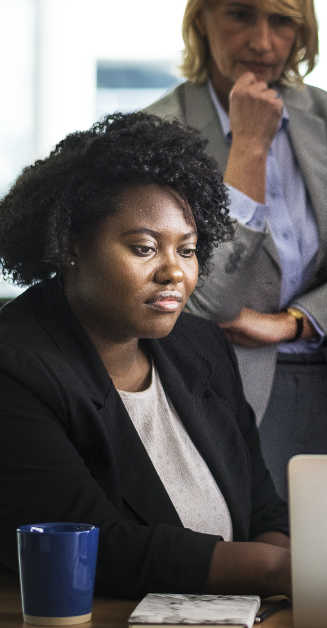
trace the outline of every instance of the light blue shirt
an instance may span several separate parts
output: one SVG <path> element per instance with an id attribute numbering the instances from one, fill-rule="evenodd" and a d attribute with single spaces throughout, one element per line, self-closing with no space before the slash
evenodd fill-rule
<path id="1" fill-rule="evenodd" d="M 281 119 L 267 156 L 266 179 L 266 193 L 265 204 L 261 204 L 230 185 L 228 186 L 231 203 L 229 212 L 239 222 L 254 230 L 262 232 L 269 228 L 279 255 L 281 274 L 280 310 L 291 304 L 305 310 L 296 305 L 296 296 L 304 291 L 313 275 L 315 260 L 319 246 L 318 229 L 308 194 L 290 142 L 287 130 L 289 117 L 284 105 Z M 299 340 L 293 343 L 281 343 L 278 350 L 286 352 L 309 352 L 317 348 L 321 342 L 324 333 L 314 319 L 305 311 L 321 339 L 313 341 Z M 230 146 L 232 138 L 229 119 L 218 98 L 210 81 L 209 90 L 219 118 L 226 141 Z"/>

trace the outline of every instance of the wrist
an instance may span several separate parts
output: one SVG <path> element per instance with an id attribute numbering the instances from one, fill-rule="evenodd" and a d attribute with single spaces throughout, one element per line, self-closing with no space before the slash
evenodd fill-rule
<path id="1" fill-rule="evenodd" d="M 298 309 L 293 307 L 289 307 L 286 311 L 289 316 L 289 319 L 292 324 L 294 331 L 293 335 L 287 339 L 287 342 L 295 342 L 300 339 L 303 335 L 304 323 L 304 319 L 305 315 L 302 311 Z"/>
<path id="2" fill-rule="evenodd" d="M 253 161 L 257 165 L 266 165 L 270 146 L 270 143 L 265 143 L 256 138 L 239 134 L 233 136 L 230 150 L 230 154 L 232 154 L 233 158 L 243 162 L 243 165 L 250 166 Z"/>
<path id="3" fill-rule="evenodd" d="M 266 191 L 266 155 L 260 151 L 255 155 L 251 149 L 251 159 L 249 159 L 249 147 L 247 146 L 244 150 L 234 144 L 231 148 L 224 176 L 224 181 L 239 190 L 258 203 L 264 204 Z"/>

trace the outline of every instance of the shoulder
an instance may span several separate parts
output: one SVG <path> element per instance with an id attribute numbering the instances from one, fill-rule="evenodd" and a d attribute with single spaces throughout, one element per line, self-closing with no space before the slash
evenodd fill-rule
<path id="1" fill-rule="evenodd" d="M 217 324 L 211 321 L 184 311 L 179 318 L 174 328 L 173 332 L 179 335 L 183 334 L 192 336 L 196 333 L 200 346 L 205 339 L 212 340 L 213 336 L 219 342 L 224 342 L 224 334 Z"/>
<path id="2" fill-rule="evenodd" d="M 38 284 L 30 288 L 14 299 L 3 306 L 0 312 L 0 343 L 3 345 L 13 343 L 17 346 L 33 346 L 34 338 L 35 334 L 40 333 L 40 327 L 38 323 L 36 314 L 40 305 L 40 294 L 41 290 Z"/>
<path id="3" fill-rule="evenodd" d="M 173 348 L 185 357 L 186 361 L 192 359 L 193 365 L 197 364 L 199 369 L 204 364 L 209 366 L 212 371 L 219 367 L 220 374 L 225 366 L 230 374 L 233 373 L 238 376 L 238 369 L 235 355 L 233 350 L 223 331 L 216 323 L 188 313 L 183 313 L 178 320 L 173 330 L 165 341 L 166 346 Z"/>
<path id="4" fill-rule="evenodd" d="M 287 107 L 293 107 L 312 114 L 324 117 L 327 115 L 327 92 L 317 87 L 305 84 L 298 87 L 283 87 L 281 90 L 281 94 Z"/>
<path id="5" fill-rule="evenodd" d="M 307 85 L 306 90 L 311 100 L 314 113 L 315 113 L 326 120 L 327 116 L 327 92 L 317 87 Z"/>
<path id="6" fill-rule="evenodd" d="M 183 109 L 184 96 L 187 83 L 182 83 L 149 106 L 145 108 L 144 112 L 171 119 L 176 118 L 180 120 L 184 119 Z"/>
<path id="7" fill-rule="evenodd" d="M 245 400 L 235 352 L 223 331 L 213 322 L 186 313 L 181 315 L 172 332 L 166 338 L 159 341 L 165 360 L 165 373 L 171 387 L 173 377 L 176 394 L 178 394 L 178 385 L 188 391 L 191 399 L 206 397 L 212 400 L 214 415 L 217 418 L 228 409 L 228 417 L 227 422 L 245 434 L 256 428 L 254 416 L 252 410 Z"/>
<path id="8" fill-rule="evenodd" d="M 145 109 L 145 112 L 149 113 L 170 119 L 176 118 L 183 122 L 196 126 L 192 124 L 194 116 L 198 117 L 203 108 L 207 113 L 207 108 L 211 113 L 212 105 L 211 100 L 207 84 L 200 85 L 186 81 L 181 84 Z"/>
<path id="9" fill-rule="evenodd" d="M 39 322 L 42 317 L 42 301 L 40 297 L 42 289 L 39 285 L 35 285 L 15 299 L 4 306 L 0 313 L 0 361 L 1 381 L 15 381 L 15 385 L 19 385 L 38 393 L 42 391 L 45 395 L 49 394 L 49 385 L 50 379 L 54 381 L 56 377 L 50 377 L 52 357 L 56 352 L 46 331 Z"/>
<path id="10" fill-rule="evenodd" d="M 203 341 L 205 344 L 213 341 L 222 345 L 225 346 L 226 341 L 224 333 L 218 325 L 211 321 L 187 312 L 182 313 L 177 322 L 172 333 L 176 334 L 178 336 L 188 337 L 194 339 L 195 343 L 200 346 L 203 346 Z"/>
<path id="11" fill-rule="evenodd" d="M 6 398 L 16 390 L 23 400 L 34 396 L 53 407 L 62 406 L 62 399 L 67 397 L 69 384 L 76 386 L 75 366 L 77 362 L 75 353 L 70 347 L 75 345 L 69 328 L 61 330 L 62 326 L 58 319 L 60 308 L 56 311 L 54 306 L 56 302 L 55 294 L 56 288 L 52 281 L 38 284 L 28 289 L 21 295 L 6 305 L 0 312 L 0 388 L 6 388 Z M 44 291 L 50 291 L 54 296 L 50 307 L 44 298 Z M 52 331 L 57 329 L 57 333 Z"/>
<path id="12" fill-rule="evenodd" d="M 324 90 L 315 86 L 310 85 L 306 84 L 303 89 L 310 96 L 313 101 L 321 101 L 326 102 L 327 100 L 327 91 Z"/>

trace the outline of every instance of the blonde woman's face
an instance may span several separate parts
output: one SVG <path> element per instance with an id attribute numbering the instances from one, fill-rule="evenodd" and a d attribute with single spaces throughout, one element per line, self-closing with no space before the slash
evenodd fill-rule
<path id="1" fill-rule="evenodd" d="M 295 39 L 298 27 L 291 17 L 286 14 L 275 11 L 273 2 L 266 4 L 264 10 L 258 0 L 221 0 L 216 3 L 209 2 L 200 14 L 198 24 L 201 31 L 207 38 L 211 54 L 211 77 L 215 85 L 219 85 L 226 96 L 237 79 L 246 72 L 251 72 L 255 74 L 258 80 L 262 80 L 269 84 L 278 81 L 284 69 L 291 52 Z"/>

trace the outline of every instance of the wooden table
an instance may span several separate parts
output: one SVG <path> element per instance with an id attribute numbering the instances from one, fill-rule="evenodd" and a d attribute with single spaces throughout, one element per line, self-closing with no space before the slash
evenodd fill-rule
<path id="1" fill-rule="evenodd" d="M 92 622 L 78 625 L 87 628 L 127 628 L 127 618 L 138 602 L 132 601 L 115 600 L 95 597 Z M 30 628 L 30 624 L 25 624 L 22 619 L 22 615 L 18 583 L 16 578 L 11 576 L 0 576 L 0 628 Z M 293 628 L 291 610 L 283 610 L 270 617 L 262 623 L 263 628 Z"/>

